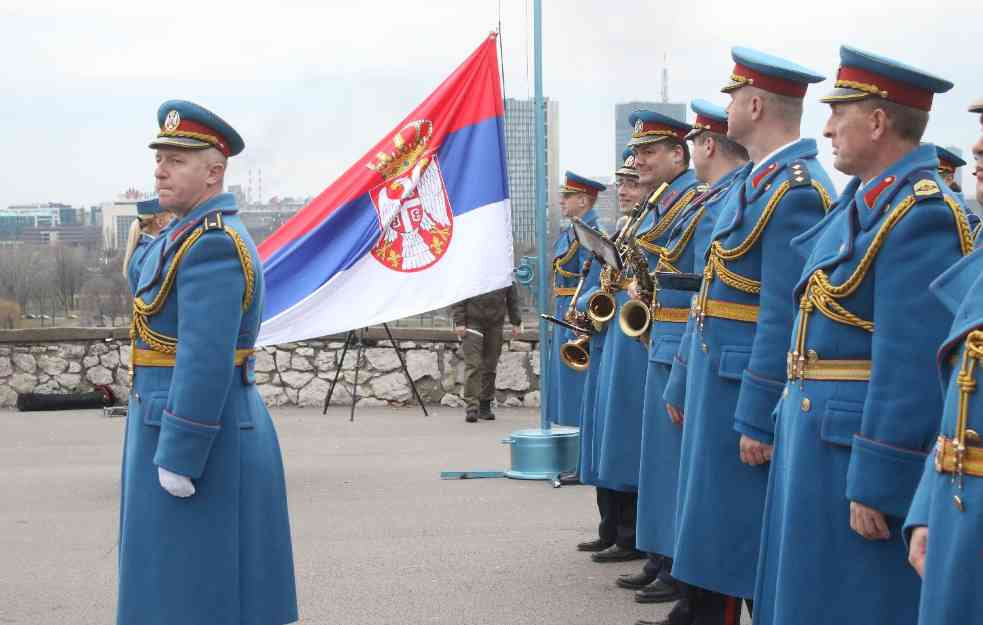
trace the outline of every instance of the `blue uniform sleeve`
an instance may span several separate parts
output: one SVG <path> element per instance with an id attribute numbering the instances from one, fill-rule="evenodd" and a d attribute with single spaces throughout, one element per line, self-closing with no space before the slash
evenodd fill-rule
<path id="1" fill-rule="evenodd" d="M 677 353 L 673 360 L 670 373 L 663 396 L 665 402 L 679 409 L 683 409 L 685 405 L 687 365 L 691 347 L 694 341 L 695 327 L 695 320 L 691 315 L 687 321 L 686 328 L 680 342 Z"/>
<path id="2" fill-rule="evenodd" d="M 887 237 L 873 265 L 874 293 L 874 328 L 871 353 L 872 369 L 859 433 L 854 436 L 847 481 L 847 499 L 861 503 L 894 517 L 905 518 L 920 477 L 927 451 L 937 436 L 943 405 L 940 387 L 933 381 L 937 379 L 935 355 L 952 321 L 952 315 L 929 291 L 929 284 L 962 256 L 953 215 L 942 203 L 925 201 L 913 207 Z"/>
<path id="3" fill-rule="evenodd" d="M 743 373 L 740 392 L 735 413 L 735 430 L 761 442 L 769 444 L 773 442 L 774 423 L 771 415 L 786 382 L 786 359 L 795 311 L 793 291 L 806 259 L 790 251 L 792 239 L 812 226 L 824 216 L 825 212 L 820 196 L 812 187 L 798 187 L 788 191 L 780 202 L 767 226 L 761 241 L 761 289 L 757 324 L 747 369 Z"/>
<path id="4" fill-rule="evenodd" d="M 154 463 L 175 473 L 193 478 L 200 478 L 204 471 L 213 441 L 222 427 L 232 427 L 238 424 L 222 424 L 222 415 L 235 370 L 234 358 L 241 321 L 245 279 L 240 261 L 232 241 L 224 232 L 207 232 L 189 250 L 178 269 L 175 288 L 178 305 L 178 347 L 174 372 L 166 405 L 161 421 L 161 430 Z"/>
<path id="5" fill-rule="evenodd" d="M 912 531 L 918 526 L 927 526 L 933 485 L 933 480 L 935 476 L 934 459 L 931 453 L 925 461 L 921 479 L 917 488 L 906 518 L 904 523 L 903 532 L 904 540 L 908 543 Z"/>

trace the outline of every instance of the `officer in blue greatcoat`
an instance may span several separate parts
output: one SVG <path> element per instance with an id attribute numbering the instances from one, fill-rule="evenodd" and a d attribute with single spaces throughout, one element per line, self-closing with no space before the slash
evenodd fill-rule
<path id="1" fill-rule="evenodd" d="M 734 67 L 730 82 L 722 90 L 732 95 L 728 110 L 728 136 L 746 147 L 754 165 L 741 186 L 728 196 L 708 245 L 702 288 L 695 302 L 699 315 L 687 362 L 686 395 L 677 498 L 674 576 L 688 584 L 733 597 L 752 598 L 771 443 L 771 413 L 785 380 L 785 355 L 794 309 L 791 292 L 804 260 L 789 255 L 789 241 L 823 218 L 830 204 L 832 184 L 818 162 L 816 141 L 799 137 L 803 97 L 809 84 L 821 81 L 824 77 L 790 61 L 746 48 L 733 48 Z"/>
<path id="2" fill-rule="evenodd" d="M 171 221 L 171 214 L 161 209 L 158 198 L 148 199 L 136 202 L 137 219 L 132 222 L 124 255 L 123 266 L 131 295 L 135 292 L 140 273 L 150 245 L 160 232 Z"/>
<path id="3" fill-rule="evenodd" d="M 943 386 L 944 404 L 940 436 L 926 461 L 924 471 L 903 528 L 909 540 L 909 561 L 922 577 L 919 625 L 962 625 L 983 610 L 983 599 L 977 590 L 983 585 L 983 564 L 979 556 L 979 538 L 983 533 L 983 450 L 979 433 L 983 430 L 983 396 L 980 391 L 980 369 L 983 356 L 983 252 L 978 250 L 948 270 L 932 284 L 932 292 L 956 318 L 936 358 Z M 976 165 L 976 198 L 983 201 L 983 170 Z M 982 136 L 973 148 L 978 164 L 983 157 L 983 140 Z M 955 460 L 961 455 L 961 469 Z"/>
<path id="4" fill-rule="evenodd" d="M 585 375 L 565 365 L 559 351 L 564 343 L 575 338 L 569 329 L 551 323 L 550 369 L 549 384 L 546 396 L 546 411 L 548 420 L 553 423 L 576 427 L 580 425 L 581 400 Z M 553 279 L 554 311 L 557 318 L 564 319 L 571 306 L 571 301 L 581 277 L 581 272 L 585 262 L 592 254 L 577 241 L 572 225 L 563 229 L 554 244 Z M 597 216 L 593 208 L 599 193 L 607 189 L 605 185 L 568 171 L 565 176 L 565 182 L 560 188 L 562 214 L 567 219 L 579 218 L 588 225 L 597 228 Z M 584 281 L 582 292 L 590 289 L 598 283 L 599 268 L 591 271 Z"/>
<path id="5" fill-rule="evenodd" d="M 853 176 L 829 221 L 794 240 L 793 250 L 808 260 L 794 290 L 798 312 L 787 348 L 787 381 L 775 411 L 775 445 L 764 517 L 755 600 L 755 624 L 776 625 L 800 621 L 806 614 L 810 623 L 915 623 L 919 580 L 906 561 L 900 529 L 915 490 L 927 452 L 935 440 L 942 403 L 935 376 L 934 355 L 953 317 L 930 293 L 928 284 L 973 248 L 963 209 L 942 190 L 935 145 L 919 145 L 935 93 L 948 91 L 953 84 L 891 60 L 844 45 L 834 90 L 823 99 L 832 109 L 823 134 L 832 141 L 835 168 Z"/>
<path id="6" fill-rule="evenodd" d="M 670 247 L 670 236 L 705 190 L 689 167 L 690 155 L 684 138 L 692 128 L 690 124 L 656 112 L 636 111 L 629 118 L 636 126 L 634 152 L 641 181 L 653 187 L 668 185 L 639 229 L 634 246 L 645 262 L 644 269 L 649 275 L 657 269 L 672 271 L 687 255 L 688 237 Z M 667 492 L 659 492 L 658 483 L 648 482 L 648 497 L 643 501 L 643 487 L 649 474 L 663 459 L 654 456 L 661 452 L 655 439 L 659 434 L 643 411 L 646 385 L 643 376 L 638 403 L 638 419 L 621 417 L 618 421 L 637 429 L 625 430 L 625 440 L 639 440 L 638 501 L 636 512 L 636 547 L 650 555 L 641 573 L 617 579 L 618 586 L 640 590 L 635 597 L 637 602 L 648 603 L 674 600 L 679 593 L 669 574 L 671 567 L 671 552 L 653 549 L 652 535 L 646 532 L 657 509 L 665 508 Z M 630 304 L 622 307 L 618 325 L 620 331 L 643 342 L 647 346 L 648 369 L 663 356 L 669 344 L 676 344 L 684 326 L 688 307 L 677 300 L 689 301 L 686 294 L 659 289 L 657 304 L 651 303 L 651 285 L 640 285 L 637 275 L 629 289 Z M 644 310 L 650 319 L 647 328 L 638 313 Z M 648 513 L 649 519 L 643 519 L 642 513 Z M 635 414 L 633 405 L 628 414 Z"/>
<path id="7" fill-rule="evenodd" d="M 674 521 L 682 422 L 673 423 L 668 416 L 663 395 L 675 360 L 688 325 L 692 293 L 660 288 L 653 303 L 654 321 L 646 382 L 639 491 L 637 545 L 639 549 L 665 556 L 666 571 L 670 570 L 675 538 Z M 704 185 L 686 207 L 669 236 L 669 242 L 660 256 L 660 271 L 702 272 L 702 252 L 705 248 L 721 202 L 732 187 L 748 157 L 744 147 L 726 138 L 727 117 L 724 109 L 705 100 L 696 100 L 690 105 L 697 116 L 686 138 L 692 141 L 692 159 L 696 176 Z M 710 622 L 697 592 L 664 574 L 660 579 L 637 593 L 636 600 L 643 603 L 669 601 L 682 596 L 686 598 L 674 607 L 670 620 L 675 623 Z M 639 621 L 638 625 L 649 625 L 651 621 Z"/>
<path id="8" fill-rule="evenodd" d="M 620 533 L 624 544 L 634 533 L 634 514 L 628 510 L 622 493 L 597 485 L 595 456 L 602 432 L 594 419 L 598 373 L 602 359 L 605 333 L 610 324 L 599 324 L 591 335 L 589 345 L 590 358 L 584 381 L 581 411 L 579 473 L 581 483 L 595 486 L 597 506 L 600 518 L 598 529 L 598 538 L 577 544 L 579 551 L 596 552 L 604 551 L 616 543 Z M 622 155 L 622 165 L 615 172 L 619 210 L 626 215 L 638 204 L 648 197 L 648 187 L 640 184 L 631 148 L 626 148 Z M 577 311 L 586 316 L 586 304 L 598 289 L 594 286 L 583 291 L 577 302 Z M 600 261 L 594 260 L 591 271 L 600 271 Z M 619 221 L 618 230 L 624 225 L 622 217 Z"/>
<path id="9" fill-rule="evenodd" d="M 959 202 L 965 212 L 969 225 L 975 236 L 979 231 L 981 223 L 980 217 L 969 208 L 962 193 L 962 189 L 957 177 L 958 169 L 968 164 L 959 155 L 941 146 L 936 146 L 939 163 L 938 173 L 944 183 L 951 193 L 951 196 Z"/>
<path id="10" fill-rule="evenodd" d="M 278 625 L 298 620 L 284 474 L 278 441 L 270 416 L 255 386 L 253 346 L 260 326 L 264 288 L 261 264 L 253 242 L 239 218 L 233 194 L 221 193 L 227 158 L 243 150 L 243 141 L 235 130 L 216 115 L 194 103 L 171 100 L 158 111 L 159 135 L 150 145 L 156 152 L 155 174 L 161 206 L 178 217 L 149 247 L 135 291 L 132 332 L 132 385 L 123 458 L 119 548 L 118 625 Z"/>
<path id="11" fill-rule="evenodd" d="M 603 302 L 604 313 L 594 318 L 600 323 L 608 323 L 598 378 L 598 387 L 595 408 L 597 451 L 595 458 L 598 485 L 620 493 L 624 518 L 630 519 L 630 528 L 635 529 L 645 365 L 647 357 L 647 344 L 635 337 L 628 336 L 617 327 L 621 308 L 630 299 L 626 289 L 630 281 L 630 267 L 621 271 L 609 266 L 602 271 L 600 292 L 593 296 Z M 665 239 L 685 205 L 694 194 L 695 177 L 688 169 L 688 153 L 681 143 L 689 126 L 649 111 L 637 111 L 628 117 L 633 130 L 629 145 L 633 150 L 641 184 L 653 187 L 664 182 L 670 186 L 660 196 L 647 199 L 648 212 L 624 235 L 645 253 L 656 249 Z M 621 561 L 647 557 L 635 548 L 635 536 L 633 531 L 607 550 L 591 556 L 597 562 Z M 653 156 L 664 152 L 673 152 L 664 160 Z"/>

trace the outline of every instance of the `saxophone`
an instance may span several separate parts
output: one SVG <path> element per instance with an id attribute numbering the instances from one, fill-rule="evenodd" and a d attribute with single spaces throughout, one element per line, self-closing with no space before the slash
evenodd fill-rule
<path id="1" fill-rule="evenodd" d="M 620 288 L 623 277 L 614 267 L 606 266 L 601 275 L 601 289 L 591 297 L 587 304 L 588 316 L 598 330 L 613 318 L 617 307 L 614 295 Z M 626 270 L 630 269 L 629 261 L 632 255 L 630 243 L 634 243 L 634 238 L 641 224 L 652 210 L 656 207 L 661 196 L 668 187 L 668 183 L 662 183 L 649 197 L 644 203 L 637 204 L 633 209 L 628 221 L 616 237 L 613 242 L 618 249 L 622 260 L 622 264 Z"/>

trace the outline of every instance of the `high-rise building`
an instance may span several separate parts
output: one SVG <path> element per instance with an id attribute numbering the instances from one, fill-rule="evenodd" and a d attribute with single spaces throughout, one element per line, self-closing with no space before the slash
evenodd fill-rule
<path id="1" fill-rule="evenodd" d="M 505 102 L 505 138 L 512 220 L 513 241 L 516 257 L 535 254 L 536 247 L 535 160 L 535 112 L 534 99 L 523 99 L 507 98 Z M 550 235 L 558 231 L 559 215 L 558 189 L 559 185 L 558 158 L 558 103 L 547 98 L 544 102 L 545 106 L 546 174 L 546 197 L 548 210 Z"/>
<path id="2" fill-rule="evenodd" d="M 632 101 L 631 102 L 619 103 L 615 105 L 615 167 L 622 166 L 622 153 L 630 138 L 633 130 L 628 121 L 628 117 L 633 111 L 641 109 L 657 112 L 674 118 L 686 122 L 686 104 L 675 102 L 662 102 Z"/>
<path id="3" fill-rule="evenodd" d="M 609 234 L 614 232 L 619 214 L 617 198 L 617 190 L 614 184 L 615 180 L 612 176 L 598 176 L 591 178 L 606 185 L 606 190 L 599 193 L 594 205 L 594 209 L 598 219 L 598 223 L 601 228 Z"/>

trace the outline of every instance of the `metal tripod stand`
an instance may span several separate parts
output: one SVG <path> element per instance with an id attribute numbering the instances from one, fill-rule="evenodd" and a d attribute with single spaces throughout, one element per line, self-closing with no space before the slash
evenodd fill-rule
<path id="1" fill-rule="evenodd" d="M 367 328 L 362 328 L 358 330 L 352 330 L 347 333 L 340 361 L 338 362 L 335 374 L 324 401 L 322 412 L 325 415 L 342 369 L 349 347 L 353 345 L 357 346 L 352 394 L 352 400 L 350 414 L 350 421 L 354 421 L 355 410 L 358 399 L 358 383 L 360 366 L 366 345 L 365 333 Z M 412 390 L 414 396 L 423 411 L 424 416 L 429 416 L 428 412 L 412 378 L 409 373 L 402 351 L 390 330 L 388 324 L 384 323 L 382 325 L 385 330 L 391 345 L 399 359 L 401 368 Z"/>

